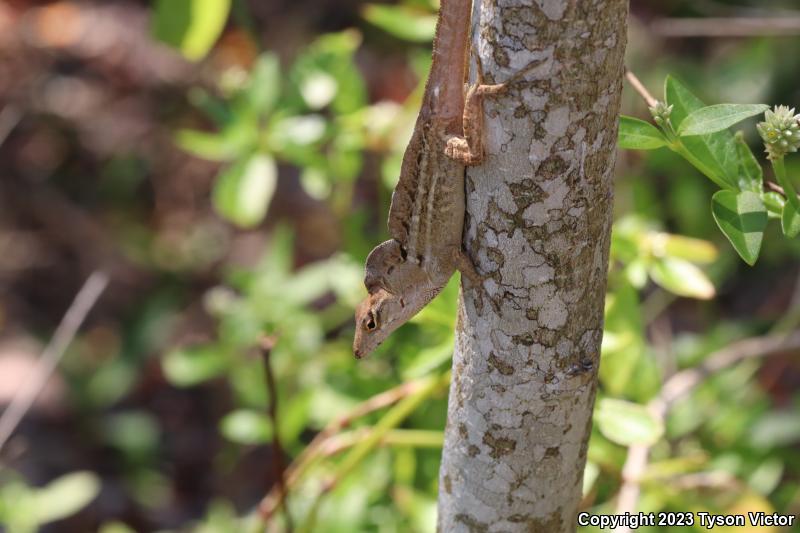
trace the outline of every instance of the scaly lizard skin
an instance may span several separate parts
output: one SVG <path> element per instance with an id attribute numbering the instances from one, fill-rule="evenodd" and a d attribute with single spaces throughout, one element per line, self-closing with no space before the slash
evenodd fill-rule
<path id="1" fill-rule="evenodd" d="M 478 287 L 483 280 L 461 247 L 465 210 L 465 167 L 483 162 L 482 97 L 502 92 L 508 84 L 484 85 L 479 64 L 477 83 L 464 92 L 469 45 L 471 0 L 441 0 L 434 44 L 433 59 L 420 110 L 412 136 L 403 158 L 399 181 L 393 193 L 388 222 L 391 239 L 379 245 L 367 256 L 365 282 L 369 295 L 356 309 L 356 330 L 353 349 L 356 358 L 364 358 L 380 345 L 391 333 L 417 313 L 441 291 L 455 271 L 459 270 Z"/>

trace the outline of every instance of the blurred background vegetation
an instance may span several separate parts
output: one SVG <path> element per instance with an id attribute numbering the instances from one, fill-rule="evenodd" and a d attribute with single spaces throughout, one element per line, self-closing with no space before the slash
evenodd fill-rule
<path id="1" fill-rule="evenodd" d="M 435 1 L 417 0 L 378 5 L 351 0 L 251 0 L 61 1 L 7 0 L 0 10 L 0 405 L 13 399 L 85 278 L 100 268 L 112 281 L 23 422 L 0 452 L 0 530 L 111 533 L 162 531 L 239 532 L 269 524 L 269 531 L 434 531 L 438 472 L 458 286 L 455 278 L 441 296 L 367 360 L 356 364 L 350 351 L 353 307 L 362 295 L 362 264 L 369 249 L 383 239 L 390 196 L 419 103 L 435 20 Z M 652 408 L 665 383 L 745 338 L 795 330 L 800 322 L 800 240 L 784 239 L 772 224 L 756 267 L 745 266 L 716 227 L 708 206 L 715 186 L 674 153 L 664 150 L 618 154 L 616 212 L 600 387 L 582 506 L 596 513 L 623 510 L 800 512 L 800 350 L 780 350 L 724 367 L 674 402 L 663 417 Z M 627 64 L 659 99 L 666 73 L 678 76 L 707 102 L 800 103 L 800 15 L 793 0 L 634 0 L 631 9 Z M 774 17 L 782 22 L 741 32 L 710 17 Z M 642 99 L 626 86 L 623 113 L 649 118 Z M 741 126 L 763 163 L 753 120 Z M 800 164 L 788 157 L 789 175 L 800 175 Z M 622 468 L 638 469 L 633 483 Z"/>

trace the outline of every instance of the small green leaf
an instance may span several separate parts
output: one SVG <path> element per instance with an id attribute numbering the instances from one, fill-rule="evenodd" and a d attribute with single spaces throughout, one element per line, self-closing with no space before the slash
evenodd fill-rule
<path id="1" fill-rule="evenodd" d="M 338 82 L 334 77 L 325 72 L 319 71 L 309 73 L 303 80 L 300 86 L 301 95 L 306 103 L 311 109 L 318 110 L 322 109 L 331 103 L 338 93 Z"/>
<path id="2" fill-rule="evenodd" d="M 231 5 L 231 0 L 157 0 L 153 20 L 153 33 L 156 38 L 176 48 L 188 59 L 194 61 L 201 59 L 207 54 L 221 34 L 227 20 Z"/>
<path id="3" fill-rule="evenodd" d="M 141 457 L 156 450 L 159 444 L 160 430 L 157 422 L 153 416 L 143 411 L 128 411 L 110 415 L 103 421 L 102 428 L 106 442 L 124 452 L 126 457 Z"/>
<path id="4" fill-rule="evenodd" d="M 626 392 L 640 360 L 644 356 L 645 342 L 638 292 L 622 279 L 612 286 L 613 291 L 607 295 L 605 307 L 605 326 L 601 349 L 602 362 L 599 367 L 600 379 L 605 389 L 611 394 L 620 395 Z"/>
<path id="5" fill-rule="evenodd" d="M 655 260 L 650 267 L 649 273 L 654 282 L 670 292 L 677 295 L 701 299 L 711 299 L 715 293 L 714 286 L 702 270 L 686 260 L 673 257 L 663 257 Z"/>
<path id="6" fill-rule="evenodd" d="M 252 227 L 260 223 L 268 211 L 277 183 L 277 170 L 274 160 L 268 154 L 255 154 L 249 158 L 238 162 L 231 166 L 219 176 L 213 195 L 214 206 L 219 213 L 232 222 L 242 227 Z"/>
<path id="7" fill-rule="evenodd" d="M 247 93 L 250 103 L 255 111 L 263 115 L 269 114 L 274 108 L 281 93 L 281 79 L 280 64 L 277 56 L 271 53 L 263 53 L 258 58 L 253 66 L 247 88 Z"/>
<path id="8" fill-rule="evenodd" d="M 212 161 L 228 161 L 237 155 L 237 146 L 221 134 L 204 132 L 196 130 L 185 130 L 180 130 L 176 133 L 175 140 L 179 147 L 188 152 L 198 157 Z"/>
<path id="9" fill-rule="evenodd" d="M 618 147 L 624 149 L 648 150 L 658 148 L 665 146 L 667 142 L 663 135 L 656 127 L 649 123 L 633 117 L 622 115 L 620 118 L 618 138 Z"/>
<path id="10" fill-rule="evenodd" d="M 680 138 L 682 146 L 677 151 L 699 170 L 722 188 L 727 189 L 738 189 L 739 159 L 733 135 L 728 131 L 724 130 L 711 134 Z M 668 104 L 674 106 L 670 118 L 674 126 L 679 128 L 682 123 L 690 113 L 705 107 L 704 103 L 695 96 L 683 85 L 673 77 L 667 76 L 665 84 L 665 97 Z"/>
<path id="11" fill-rule="evenodd" d="M 646 261 L 640 257 L 630 262 L 624 269 L 624 273 L 628 281 L 634 288 L 641 289 L 645 286 L 648 280 Z"/>
<path id="12" fill-rule="evenodd" d="M 101 484 L 98 476 L 91 472 L 74 472 L 56 479 L 41 489 L 36 489 L 33 496 L 35 503 L 33 507 L 36 511 L 36 519 L 38 523 L 42 524 L 65 518 L 81 510 L 93 500 L 99 493 Z"/>
<path id="13" fill-rule="evenodd" d="M 309 114 L 305 115 L 285 117 L 277 121 L 270 126 L 270 146 L 274 146 L 278 150 L 286 149 L 287 145 L 299 147 L 311 145 L 322 140 L 326 132 L 327 124 L 324 117 L 318 114 Z"/>
<path id="14" fill-rule="evenodd" d="M 760 114 L 767 110 L 769 106 L 762 104 L 717 104 L 698 109 L 689 113 L 681 123 L 677 133 L 681 136 L 688 136 L 710 134 L 724 130 L 752 116 Z"/>
<path id="15" fill-rule="evenodd" d="M 800 417 L 792 410 L 787 411 L 773 411 L 766 413 L 760 417 L 750 432 L 750 442 L 753 447 L 760 449 L 769 449 L 781 446 L 789 446 L 800 441 Z"/>
<path id="16" fill-rule="evenodd" d="M 584 468 L 582 491 L 584 497 L 589 494 L 600 474 L 600 467 L 595 463 L 591 461 L 587 461 L 586 465 Z"/>
<path id="17" fill-rule="evenodd" d="M 744 191 L 737 193 L 733 191 L 718 191 L 712 198 L 712 213 L 715 220 L 720 229 L 745 262 L 752 266 L 758 258 L 765 228 L 768 222 L 767 211 L 759 195 L 749 191 Z"/>
<path id="18" fill-rule="evenodd" d="M 362 74 L 356 66 L 353 56 L 361 41 L 361 34 L 354 30 L 347 30 L 338 33 L 326 34 L 316 39 L 294 62 L 288 75 L 292 92 L 295 97 L 300 97 L 306 105 L 315 110 L 329 107 L 336 114 L 353 113 L 360 110 L 366 105 L 367 93 Z"/>
<path id="19" fill-rule="evenodd" d="M 758 161 L 745 141 L 741 131 L 735 135 L 735 139 L 739 161 L 739 185 L 741 190 L 749 190 L 758 193 L 762 192 L 763 184 L 763 171 Z"/>
<path id="20" fill-rule="evenodd" d="M 231 412 L 222 419 L 220 423 L 220 430 L 225 437 L 234 442 L 242 444 L 262 444 L 270 441 L 273 433 L 271 421 L 263 414 L 256 411 L 242 409 Z"/>
<path id="21" fill-rule="evenodd" d="M 328 174 L 322 169 L 311 167 L 307 167 L 302 170 L 300 178 L 300 183 L 306 193 L 311 197 L 317 200 L 326 200 L 330 195 L 333 188 L 333 183 Z"/>
<path id="22" fill-rule="evenodd" d="M 658 232 L 650 236 L 650 244 L 653 254 L 662 257 L 673 257 L 683 259 L 695 263 L 705 264 L 710 263 L 716 260 L 718 256 L 718 251 L 715 245 L 708 241 L 680 235 Z"/>
<path id="23" fill-rule="evenodd" d="M 769 217 L 772 218 L 780 219 L 782 216 L 786 199 L 779 193 L 772 191 L 763 192 L 761 196 L 765 206 L 767 208 Z"/>
<path id="24" fill-rule="evenodd" d="M 624 446 L 629 446 L 634 444 L 651 445 L 655 443 L 660 439 L 664 432 L 663 422 L 652 414 L 647 408 L 641 405 L 618 399 L 605 398 L 599 401 L 594 420 L 598 425 L 600 432 L 611 441 Z"/>
<path id="25" fill-rule="evenodd" d="M 781 224 L 784 235 L 788 237 L 793 238 L 800 234 L 800 213 L 791 202 L 785 202 L 782 213 Z"/>
<path id="26" fill-rule="evenodd" d="M 172 385 L 179 387 L 187 387 L 199 384 L 220 375 L 228 366 L 228 359 L 222 351 L 212 346 L 207 347 L 187 348 L 171 351 L 163 358 L 162 368 L 166 378 Z"/>
<path id="27" fill-rule="evenodd" d="M 364 7 L 362 14 L 367 21 L 400 39 L 415 42 L 430 42 L 434 36 L 436 25 L 436 16 L 422 12 L 418 12 L 403 6 L 397 6 L 377 4 L 369 4 Z"/>

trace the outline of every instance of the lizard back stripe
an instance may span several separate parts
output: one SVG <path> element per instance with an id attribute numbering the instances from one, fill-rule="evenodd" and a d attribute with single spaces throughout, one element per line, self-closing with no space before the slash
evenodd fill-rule
<path id="1" fill-rule="evenodd" d="M 421 136 L 422 149 L 420 150 L 416 169 L 417 187 L 412 209 L 411 220 L 409 228 L 407 248 L 408 255 L 412 260 L 416 262 L 420 254 L 418 249 L 420 237 L 422 231 L 421 222 L 426 207 L 426 198 L 429 188 L 431 166 L 430 156 L 431 158 L 430 144 L 428 138 L 429 129 L 425 127 Z M 427 231 L 425 232 L 426 238 L 428 237 Z"/>
<path id="2" fill-rule="evenodd" d="M 431 174 L 427 200 L 425 222 L 425 248 L 424 257 L 429 258 L 432 256 L 432 225 L 436 204 L 436 198 L 438 194 L 439 175 L 440 173 L 434 170 Z M 440 168 L 440 165 L 433 165 L 434 168 Z"/>

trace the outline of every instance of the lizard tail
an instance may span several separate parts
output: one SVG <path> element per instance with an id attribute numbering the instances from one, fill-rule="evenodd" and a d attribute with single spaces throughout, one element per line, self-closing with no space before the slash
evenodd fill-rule
<path id="1" fill-rule="evenodd" d="M 472 5 L 472 0 L 441 0 L 433 48 L 432 66 L 426 89 L 426 97 L 431 100 L 423 103 L 431 109 L 435 109 L 441 117 L 459 119 L 463 116 L 463 94 L 469 59 L 470 28 Z"/>

